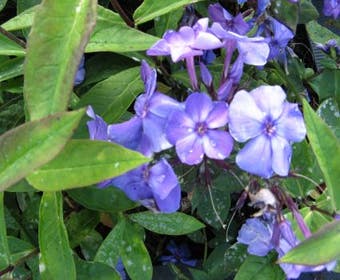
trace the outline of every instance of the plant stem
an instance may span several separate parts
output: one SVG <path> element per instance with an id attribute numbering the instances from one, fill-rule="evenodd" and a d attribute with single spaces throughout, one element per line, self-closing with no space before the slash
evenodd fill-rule
<path id="1" fill-rule="evenodd" d="M 26 48 L 26 43 L 18 38 L 17 37 L 0 26 L 0 33 L 4 35 L 9 39 L 13 41 L 19 45 L 24 48 Z"/>
<path id="2" fill-rule="evenodd" d="M 110 0 L 110 2 L 113 7 L 118 13 L 127 25 L 134 28 L 134 23 L 129 17 L 119 3 L 118 0 Z"/>

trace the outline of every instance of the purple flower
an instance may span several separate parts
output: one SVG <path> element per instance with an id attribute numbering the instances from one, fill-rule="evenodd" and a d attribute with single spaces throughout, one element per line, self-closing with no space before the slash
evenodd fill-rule
<path id="1" fill-rule="evenodd" d="M 92 107 L 88 105 L 87 111 L 88 112 L 86 112 L 89 117 L 93 119 L 93 120 L 87 122 L 87 124 L 91 140 L 101 140 L 108 141 L 108 131 L 107 133 L 108 126 L 107 124 L 100 116 L 96 115 Z"/>
<path id="2" fill-rule="evenodd" d="M 268 254 L 268 252 L 274 248 L 271 242 L 272 234 L 273 230 L 270 224 L 265 223 L 262 219 L 256 218 L 250 218 L 252 219 L 247 219 L 245 224 L 241 228 L 238 235 L 237 240 L 240 243 L 248 245 L 248 253 L 259 256 L 264 256 Z"/>
<path id="3" fill-rule="evenodd" d="M 218 3 L 216 4 L 209 5 L 208 10 L 211 19 L 215 22 L 219 23 L 225 30 L 234 32 L 241 35 L 245 35 L 249 30 L 250 29 L 248 25 L 244 20 L 242 16 L 242 14 L 239 14 L 235 17 L 234 17 Z"/>
<path id="4" fill-rule="evenodd" d="M 178 245 L 172 240 L 171 239 L 169 243 L 166 247 L 166 249 L 172 254 L 170 255 L 165 255 L 160 257 L 158 261 L 161 261 L 163 265 L 169 263 L 181 263 L 188 266 L 195 267 L 197 263 L 197 260 L 191 258 L 191 254 L 189 249 L 186 243 L 181 243 L 183 244 Z"/>
<path id="5" fill-rule="evenodd" d="M 246 36 L 243 36 L 233 32 L 225 30 L 219 23 L 213 23 L 210 29 L 212 33 L 222 40 L 223 40 L 224 46 L 227 50 L 227 52 L 232 52 L 237 47 L 240 56 L 241 56 L 244 63 L 247 64 L 259 66 L 266 64 L 270 49 L 267 42 L 262 37 L 258 37 L 250 38 Z"/>
<path id="6" fill-rule="evenodd" d="M 158 211 L 167 213 L 174 212 L 178 210 L 180 206 L 181 190 L 178 180 L 172 168 L 165 159 L 161 159 L 160 161 L 151 167 L 146 164 L 122 175 L 114 178 L 106 182 L 104 186 L 113 185 L 123 190 L 130 199 L 134 201 L 138 201 L 145 206 L 149 207 L 155 203 L 156 209 L 152 209 Z"/>
<path id="7" fill-rule="evenodd" d="M 156 56 L 171 55 L 173 62 L 177 62 L 182 59 L 195 56 L 199 56 L 203 55 L 203 50 L 209 50 L 219 48 L 221 44 L 220 40 L 215 36 L 207 31 L 208 25 L 208 18 L 200 18 L 197 22 L 193 27 L 185 26 L 181 27 L 178 31 L 170 30 L 165 33 L 162 39 L 155 43 L 146 53 L 151 56 Z"/>
<path id="8" fill-rule="evenodd" d="M 85 77 L 85 68 L 84 66 L 85 58 L 86 57 L 82 56 L 80 63 L 78 67 L 78 69 L 75 76 L 74 82 L 74 86 L 76 86 L 80 84 L 84 81 Z"/>
<path id="9" fill-rule="evenodd" d="M 306 130 L 301 112 L 299 110 L 297 104 L 289 103 L 285 100 L 286 96 L 283 90 L 278 86 L 261 86 L 249 92 L 242 90 L 237 92 L 229 108 L 229 127 L 230 133 L 235 140 L 239 142 L 245 142 L 250 140 L 236 156 L 236 162 L 240 168 L 248 172 L 267 178 L 271 177 L 274 172 L 284 177 L 288 174 L 292 151 L 291 142 L 298 142 L 303 140 L 306 134 Z"/>
<path id="10" fill-rule="evenodd" d="M 340 11 L 340 0 L 324 0 L 323 12 L 325 16 L 331 16 L 335 19 L 337 19 L 339 17 Z"/>
<path id="11" fill-rule="evenodd" d="M 336 55 L 340 55 L 340 47 L 335 39 L 329 39 L 324 45 L 319 43 L 316 43 L 316 47 L 320 49 L 324 52 L 328 54 L 331 54 L 331 50 L 334 49 Z"/>
<path id="12" fill-rule="evenodd" d="M 224 130 L 219 130 L 216 128 L 223 127 L 228 122 L 228 108 L 226 102 L 213 102 L 209 96 L 203 93 L 196 93 L 191 94 L 187 99 L 184 105 L 184 109 L 175 111 L 170 115 L 166 131 L 169 142 L 175 145 L 177 154 L 182 162 L 191 165 L 198 164 L 203 160 L 204 154 L 213 159 L 223 159 L 229 156 L 233 145 L 233 141 L 229 133 Z"/>

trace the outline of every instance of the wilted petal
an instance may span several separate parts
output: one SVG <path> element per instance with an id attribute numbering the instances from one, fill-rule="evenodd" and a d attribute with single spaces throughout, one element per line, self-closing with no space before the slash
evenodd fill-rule
<path id="1" fill-rule="evenodd" d="M 247 172 L 266 178 L 270 178 L 273 172 L 272 169 L 272 151 L 271 146 L 270 139 L 263 135 L 260 135 L 255 138 L 249 141 L 241 150 L 236 157 L 236 162 L 239 167 Z"/>
<path id="2" fill-rule="evenodd" d="M 172 113 L 169 118 L 168 123 L 166 127 L 166 134 L 167 138 L 170 143 L 175 144 L 178 140 L 186 137 L 194 133 L 195 124 L 187 115 L 184 111 L 177 110 Z"/>
<path id="3" fill-rule="evenodd" d="M 137 149 L 140 143 L 142 136 L 142 123 L 141 119 L 137 117 L 133 117 L 128 121 L 118 124 L 113 124 L 108 126 L 108 136 L 109 140 L 117 143 L 127 148 L 135 150 Z"/>
<path id="4" fill-rule="evenodd" d="M 100 116 L 96 115 L 92 107 L 88 106 L 86 114 L 93 119 L 87 122 L 90 138 L 92 140 L 105 140 L 105 142 L 108 138 L 108 126 L 107 124 Z"/>
<path id="5" fill-rule="evenodd" d="M 230 154 L 232 150 L 233 144 L 233 140 L 231 136 L 226 131 L 218 130 L 208 130 L 207 135 L 203 137 L 203 143 L 204 153 L 210 158 L 217 159 L 221 160 L 227 158 Z"/>
<path id="6" fill-rule="evenodd" d="M 272 120 L 276 120 L 281 114 L 283 110 L 283 105 L 285 101 L 286 97 L 286 95 L 282 88 L 278 86 L 260 86 L 250 92 L 260 110 L 264 112 L 269 116 L 270 116 Z"/>
<path id="7" fill-rule="evenodd" d="M 280 136 L 285 138 L 290 141 L 296 142 L 300 142 L 305 138 L 306 134 L 306 129 L 303 118 L 302 114 L 299 109 L 297 104 L 294 104 L 286 102 L 284 105 L 283 111 L 280 117 L 276 122 L 276 133 Z"/>
<path id="8" fill-rule="evenodd" d="M 185 103 L 185 110 L 186 112 L 191 118 L 196 123 L 205 121 L 206 119 L 213 107 L 213 104 L 211 98 L 207 95 L 203 93 L 199 93 L 195 92 L 197 93 L 192 93 L 187 99 Z"/>
<path id="9" fill-rule="evenodd" d="M 176 152 L 181 161 L 189 165 L 193 165 L 198 164 L 203 160 L 204 154 L 202 143 L 202 139 L 195 134 L 190 134 L 190 135 L 184 138 L 183 138 L 176 142 Z"/>
<path id="10" fill-rule="evenodd" d="M 290 163 L 292 151 L 291 145 L 287 142 L 287 140 L 281 137 L 277 136 L 271 138 L 272 152 L 272 168 L 274 172 L 281 176 L 287 176 L 289 172 Z"/>
<path id="11" fill-rule="evenodd" d="M 229 107 L 229 127 L 230 133 L 234 139 L 240 142 L 244 142 L 262 133 L 263 129 L 263 122 L 265 115 L 257 106 L 253 98 L 248 92 L 242 90 L 237 92 Z"/>
<path id="12" fill-rule="evenodd" d="M 221 127 L 227 124 L 228 118 L 228 107 L 227 103 L 223 102 L 214 102 L 213 104 L 214 106 L 212 110 L 210 112 L 206 119 L 207 126 L 212 129 Z"/>

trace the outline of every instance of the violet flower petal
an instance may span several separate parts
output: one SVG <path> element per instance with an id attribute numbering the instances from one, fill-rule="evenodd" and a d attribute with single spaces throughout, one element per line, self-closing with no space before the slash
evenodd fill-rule
<path id="1" fill-rule="evenodd" d="M 176 110 L 169 117 L 168 123 L 166 129 L 166 134 L 167 138 L 170 143 L 175 144 L 178 140 L 186 137 L 190 134 L 196 135 L 194 133 L 195 124 L 192 119 L 189 118 L 187 114 L 183 111 Z"/>
<path id="2" fill-rule="evenodd" d="M 203 145 L 204 153 L 210 158 L 217 159 L 221 160 L 227 158 L 230 154 L 232 150 L 233 144 L 233 140 L 231 136 L 226 131 L 218 130 L 208 130 L 207 135 L 203 137 Z"/>
<path id="3" fill-rule="evenodd" d="M 244 170 L 250 173 L 266 178 L 270 178 L 273 172 L 272 169 L 272 152 L 270 140 L 267 136 L 261 134 L 248 142 L 239 152 L 236 157 L 236 162 L 239 167 Z"/>
<path id="4" fill-rule="evenodd" d="M 87 122 L 90 138 L 92 140 L 102 140 L 107 141 L 108 139 L 108 126 L 107 124 L 100 116 L 96 115 L 92 107 L 90 106 L 89 105 L 86 112 L 89 117 L 93 119 Z"/>
<path id="5" fill-rule="evenodd" d="M 181 161 L 189 165 L 194 165 L 199 163 L 203 160 L 204 154 L 201 137 L 197 137 L 197 135 L 193 133 L 184 138 L 181 139 L 176 142 L 176 152 Z"/>
<path id="6" fill-rule="evenodd" d="M 226 125 L 226 124 L 228 120 L 228 107 L 227 103 L 223 102 L 214 102 L 214 106 L 208 115 L 205 121 L 206 121 L 208 128 L 214 129 L 212 128 L 218 128 L 223 126 Z"/>
<path id="7" fill-rule="evenodd" d="M 193 93 L 187 98 L 185 108 L 186 113 L 191 117 L 194 122 L 201 122 L 205 121 L 208 116 L 210 112 L 213 108 L 213 104 L 211 98 L 207 95 L 203 93 L 199 93 L 195 92 L 197 93 Z"/>

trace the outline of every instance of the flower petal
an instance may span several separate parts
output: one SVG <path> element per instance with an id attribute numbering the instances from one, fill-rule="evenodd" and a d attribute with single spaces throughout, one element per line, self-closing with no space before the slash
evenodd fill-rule
<path id="1" fill-rule="evenodd" d="M 266 178 L 270 178 L 273 172 L 272 169 L 272 151 L 271 146 L 270 139 L 263 135 L 261 135 L 249 141 L 237 155 L 236 160 L 237 165 L 242 169 L 250 173 Z"/>
<path id="2" fill-rule="evenodd" d="M 159 56 L 168 55 L 170 54 L 170 50 L 168 42 L 164 39 L 161 39 L 158 41 L 152 46 L 148 49 L 146 53 L 150 56 Z"/>
<path id="3" fill-rule="evenodd" d="M 281 114 L 283 110 L 283 106 L 286 98 L 286 95 L 282 88 L 278 86 L 268 86 L 264 85 L 257 88 L 251 91 L 250 93 L 254 99 L 258 107 L 269 116 L 270 116 L 272 120 L 276 120 Z"/>
<path id="4" fill-rule="evenodd" d="M 175 110 L 177 111 L 173 111 L 169 118 L 166 128 L 166 136 L 169 142 L 175 145 L 177 141 L 190 135 L 194 133 L 194 130 L 195 124 L 187 115 L 184 111 L 180 110 Z"/>
<path id="5" fill-rule="evenodd" d="M 152 96 L 152 97 L 149 101 L 149 111 L 158 116 L 164 118 L 168 118 L 169 114 L 174 110 L 183 108 L 184 106 L 176 100 L 166 95 L 156 91 Z"/>
<path id="6" fill-rule="evenodd" d="M 290 141 L 296 142 L 300 142 L 305 138 L 306 134 L 306 129 L 303 118 L 302 114 L 298 108 L 299 105 L 286 102 L 285 101 L 283 111 L 276 123 L 276 133 L 280 136 Z"/>
<path id="7" fill-rule="evenodd" d="M 258 66 L 262 66 L 266 64 L 270 51 L 268 44 L 264 39 L 260 37 L 250 38 L 244 37 L 248 39 L 240 40 L 238 40 L 237 45 L 239 52 L 242 57 L 243 62 L 246 64 L 254 65 Z"/>
<path id="8" fill-rule="evenodd" d="M 203 138 L 203 143 L 204 153 L 210 158 L 217 159 L 221 160 L 227 158 L 230 154 L 232 150 L 233 146 L 233 140 L 231 136 L 226 131 L 218 130 L 209 130 L 205 136 Z"/>
<path id="9" fill-rule="evenodd" d="M 194 42 L 191 45 L 192 48 L 194 48 L 202 50 L 210 50 L 214 49 L 219 48 L 223 45 L 221 41 L 214 35 L 210 33 L 206 32 L 199 32 L 196 37 Z"/>
<path id="10" fill-rule="evenodd" d="M 213 104 L 213 108 L 206 119 L 206 123 L 209 129 L 210 128 L 218 128 L 223 126 L 226 125 L 226 124 L 228 120 L 228 107 L 227 103 L 223 102 L 214 102 Z"/>
<path id="11" fill-rule="evenodd" d="M 176 142 L 176 152 L 181 161 L 181 162 L 185 163 L 189 165 L 193 165 L 198 164 L 203 160 L 204 154 L 202 142 L 202 138 L 193 133 L 186 137 Z"/>
<path id="12" fill-rule="evenodd" d="M 287 140 L 281 137 L 277 136 L 271 138 L 272 152 L 272 168 L 274 172 L 281 176 L 287 176 L 289 171 L 290 163 L 291 159 L 292 151 L 291 145 L 287 142 Z"/>
<path id="13" fill-rule="evenodd" d="M 195 92 L 195 93 L 190 94 L 185 103 L 185 111 L 195 123 L 206 121 L 206 119 L 213 108 L 213 103 L 211 99 L 207 94 Z"/>
<path id="14" fill-rule="evenodd" d="M 108 126 L 106 122 L 99 116 L 95 114 L 93 108 L 90 106 L 88 106 L 87 113 L 87 115 L 93 119 L 87 122 L 87 125 L 91 141 L 92 140 L 103 140 L 107 141 L 108 137 Z"/>
<path id="15" fill-rule="evenodd" d="M 265 117 L 264 113 L 260 111 L 251 95 L 247 91 L 242 90 L 237 92 L 229 107 L 229 131 L 233 138 L 239 142 L 244 142 L 262 133 L 263 128 L 263 122 Z"/>

